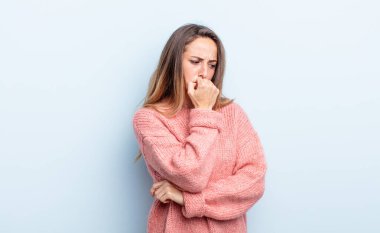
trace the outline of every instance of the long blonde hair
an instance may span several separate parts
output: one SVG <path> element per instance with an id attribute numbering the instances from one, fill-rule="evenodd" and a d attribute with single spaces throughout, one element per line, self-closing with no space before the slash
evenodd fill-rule
<path id="1" fill-rule="evenodd" d="M 182 66 L 182 56 L 188 44 L 200 37 L 206 37 L 211 39 L 216 43 L 217 49 L 217 63 L 214 75 L 211 80 L 220 91 L 213 109 L 216 110 L 221 108 L 229 104 L 235 100 L 229 99 L 222 95 L 222 87 L 225 68 L 225 53 L 223 45 L 218 36 L 209 28 L 203 25 L 191 24 L 185 24 L 174 31 L 168 40 L 161 54 L 158 65 L 151 77 L 150 80 L 147 93 L 144 100 L 143 107 L 150 107 L 161 113 L 169 117 L 173 116 L 182 109 L 187 94 L 185 90 L 185 81 L 183 77 Z M 142 152 L 139 150 L 135 159 L 135 162 L 142 157 Z M 162 108 L 162 103 L 166 105 L 165 112 Z"/>

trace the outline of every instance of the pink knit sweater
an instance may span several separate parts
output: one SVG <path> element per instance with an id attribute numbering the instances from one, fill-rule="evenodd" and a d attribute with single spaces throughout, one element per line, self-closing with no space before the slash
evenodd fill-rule
<path id="1" fill-rule="evenodd" d="M 265 174 L 267 168 L 262 145 L 258 136 L 245 112 L 237 103 L 234 102 L 217 111 L 205 109 L 191 108 L 183 108 L 174 118 L 168 118 L 150 108 L 141 108 L 134 113 L 133 124 L 136 138 L 144 157 L 147 168 L 154 183 L 165 179 L 183 190 L 184 205 L 182 206 L 172 201 L 165 204 L 155 198 L 150 210 L 147 225 L 147 233 L 210 233 L 243 233 L 247 231 L 246 213 L 263 195 L 265 183 Z"/>

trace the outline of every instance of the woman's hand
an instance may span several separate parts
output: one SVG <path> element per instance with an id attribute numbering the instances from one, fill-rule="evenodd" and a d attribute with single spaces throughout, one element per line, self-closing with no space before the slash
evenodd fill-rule
<path id="1" fill-rule="evenodd" d="M 201 108 L 212 109 L 215 104 L 217 98 L 219 93 L 219 89 L 215 86 L 211 80 L 200 78 L 202 77 L 194 77 L 192 80 L 187 83 L 187 92 L 195 108 Z"/>
<path id="2" fill-rule="evenodd" d="M 166 180 L 162 180 L 162 181 L 154 183 L 150 191 L 151 195 L 158 199 L 163 203 L 167 203 L 171 200 L 175 202 L 180 205 L 183 205 L 183 193 L 172 184 Z"/>

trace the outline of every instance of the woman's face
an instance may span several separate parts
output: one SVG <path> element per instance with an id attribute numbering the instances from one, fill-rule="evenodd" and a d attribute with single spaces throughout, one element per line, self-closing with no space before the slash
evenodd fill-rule
<path id="1" fill-rule="evenodd" d="M 217 61 L 217 48 L 216 44 L 212 39 L 205 37 L 199 37 L 187 45 L 183 54 L 182 59 L 182 67 L 184 76 L 186 83 L 186 89 L 187 87 L 187 83 L 192 80 L 193 77 L 201 77 L 205 79 L 211 80 L 215 72 Z"/>

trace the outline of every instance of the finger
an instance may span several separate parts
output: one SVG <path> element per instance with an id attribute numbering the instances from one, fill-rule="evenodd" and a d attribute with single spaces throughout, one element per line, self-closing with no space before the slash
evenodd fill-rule
<path id="1" fill-rule="evenodd" d="M 161 186 L 160 188 L 156 190 L 155 195 L 158 199 L 159 198 L 164 195 L 170 193 L 171 188 L 172 188 L 171 184 L 167 182 L 166 184 Z"/>
<path id="2" fill-rule="evenodd" d="M 217 87 L 216 86 L 213 81 L 206 79 L 204 80 L 211 86 Z"/>
<path id="3" fill-rule="evenodd" d="M 202 87 L 207 86 L 207 81 L 209 80 L 205 79 L 204 79 L 200 77 L 199 76 L 197 80 L 198 84 L 198 87 Z"/>
<path id="4" fill-rule="evenodd" d="M 161 193 L 157 194 L 157 192 L 154 197 L 158 200 L 163 201 L 162 196 L 166 194 L 165 193 Z"/>
<path id="5" fill-rule="evenodd" d="M 165 190 L 161 189 L 159 189 L 156 193 L 156 197 L 159 199 L 161 199 L 164 194 L 166 193 Z"/>
<path id="6" fill-rule="evenodd" d="M 152 187 L 150 190 L 151 195 L 153 196 L 155 194 L 156 188 Z"/>
<path id="7" fill-rule="evenodd" d="M 215 84 L 210 80 L 206 79 L 208 80 L 204 80 L 205 84 L 206 84 L 211 87 L 215 87 L 216 88 Z"/>
<path id="8" fill-rule="evenodd" d="M 159 195 L 161 193 L 163 193 L 161 192 L 165 189 L 163 187 L 165 186 L 161 186 L 157 188 L 154 190 L 154 192 L 155 196 Z"/>
<path id="9" fill-rule="evenodd" d="M 171 184 L 170 182 L 166 180 L 162 180 L 162 181 L 157 182 L 153 184 L 151 189 L 157 189 L 163 186 L 171 185 Z"/>
<path id="10" fill-rule="evenodd" d="M 187 83 L 189 84 L 188 85 L 187 90 L 189 95 L 193 95 L 196 83 L 195 83 L 191 81 Z"/>
<path id="11" fill-rule="evenodd" d="M 157 188 L 161 186 L 165 181 L 166 180 L 162 180 L 162 181 L 157 182 L 152 185 L 152 188 Z"/>
<path id="12" fill-rule="evenodd" d="M 171 199 L 170 199 L 168 194 L 166 193 L 165 193 L 161 196 L 160 196 L 159 200 L 164 203 L 168 203 Z"/>
<path id="13" fill-rule="evenodd" d="M 199 83 L 202 79 L 202 78 L 198 76 L 194 76 L 192 80 L 193 83 L 195 83 L 194 89 L 196 90 L 198 88 L 199 84 Z"/>
<path id="14" fill-rule="evenodd" d="M 154 195 L 155 191 L 160 187 L 163 185 L 165 180 L 159 182 L 157 182 L 153 184 L 150 190 L 151 195 Z"/>
<path id="15" fill-rule="evenodd" d="M 167 190 L 166 187 L 168 185 L 164 184 L 162 185 L 158 188 L 156 189 L 154 193 L 157 195 L 163 193 Z"/>
<path id="16" fill-rule="evenodd" d="M 150 191 L 151 196 L 154 196 L 155 192 L 155 189 L 153 188 L 151 188 Z"/>
<path id="17" fill-rule="evenodd" d="M 187 89 L 188 91 L 196 89 L 195 88 L 196 83 L 192 81 L 191 81 L 187 83 Z"/>

